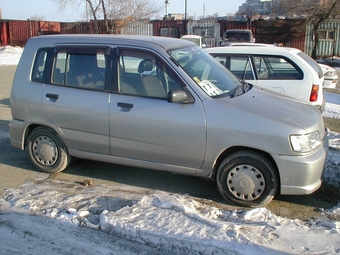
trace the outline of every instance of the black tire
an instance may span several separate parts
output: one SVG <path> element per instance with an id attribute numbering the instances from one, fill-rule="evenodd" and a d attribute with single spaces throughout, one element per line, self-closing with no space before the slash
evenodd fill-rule
<path id="1" fill-rule="evenodd" d="M 223 161 L 219 167 L 216 178 L 217 186 L 221 194 L 226 201 L 234 205 L 245 207 L 262 207 L 269 203 L 274 197 L 278 188 L 279 183 L 277 173 L 271 162 L 261 154 L 251 151 L 240 151 L 230 155 Z"/>
<path id="2" fill-rule="evenodd" d="M 32 162 L 37 169 L 44 172 L 52 173 L 56 173 L 61 171 L 65 169 L 69 164 L 71 160 L 71 157 L 68 152 L 67 148 L 58 136 L 51 129 L 44 127 L 38 127 L 32 131 L 29 135 L 27 139 L 27 148 L 29 156 Z"/>

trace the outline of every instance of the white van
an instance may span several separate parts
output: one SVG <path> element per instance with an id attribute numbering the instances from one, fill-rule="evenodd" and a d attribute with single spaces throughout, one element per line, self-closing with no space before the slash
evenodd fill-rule
<path id="1" fill-rule="evenodd" d="M 196 35 L 185 35 L 180 38 L 181 39 L 182 39 L 190 41 L 194 43 L 200 47 L 201 48 L 206 48 L 207 46 L 207 44 L 205 40 L 202 36 Z"/>

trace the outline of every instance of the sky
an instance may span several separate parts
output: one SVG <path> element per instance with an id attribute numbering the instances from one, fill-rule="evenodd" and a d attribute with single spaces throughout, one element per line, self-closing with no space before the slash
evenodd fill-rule
<path id="1" fill-rule="evenodd" d="M 187 194 L 172 193 L 124 184 L 83 186 L 78 183 L 50 178 L 49 173 L 37 173 L 34 179 L 28 180 L 18 188 L 5 190 L 0 200 L 0 218 L 1 254 L 23 254 L 27 255 L 44 254 L 56 255 L 63 254 L 80 254 L 87 255 L 98 254 L 147 255 L 160 254 L 165 255 L 172 254 L 259 255 L 320 254 L 335 255 L 340 253 L 340 202 L 331 209 L 320 208 L 320 217 L 304 221 L 277 216 L 264 207 L 246 210 L 224 210 L 215 207 L 210 203 L 199 202 Z M 323 181 L 340 187 L 340 174 L 338 166 L 340 162 L 340 134 L 331 131 L 327 134 L 330 144 Z M 0 47 L 0 65 L 17 65 L 23 49 L 16 47 Z M 329 117 L 340 118 L 340 95 L 327 92 L 325 94 L 326 103 L 324 115 Z M 8 132 L 0 135 L 0 139 L 9 139 Z"/>
<path id="2" fill-rule="evenodd" d="M 70 22 L 84 20 L 86 19 L 85 12 L 86 8 L 85 5 L 85 0 L 83 0 L 84 4 L 80 6 L 72 8 L 70 10 L 62 12 L 58 12 L 59 7 L 51 0 L 0 0 L 0 6 L 3 19 L 22 20 L 27 20 L 34 16 L 43 17 L 44 20 L 49 21 L 53 21 Z M 195 17 L 211 15 L 217 13 L 221 16 L 225 16 L 230 13 L 233 14 L 237 12 L 239 6 L 240 6 L 247 1 L 245 0 L 187 0 L 187 4 L 188 16 L 193 16 Z M 185 0 L 170 0 L 167 6 L 167 14 L 176 13 L 184 13 L 185 7 Z M 160 18 L 166 14 L 165 1 L 161 0 L 154 0 L 164 3 L 164 9 L 159 14 Z"/>

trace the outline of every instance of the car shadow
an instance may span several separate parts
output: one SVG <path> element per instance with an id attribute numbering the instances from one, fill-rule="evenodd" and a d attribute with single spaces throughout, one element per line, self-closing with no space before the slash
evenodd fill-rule
<path id="1" fill-rule="evenodd" d="M 6 99 L 1 99 L 0 101 L 0 105 L 5 105 L 9 107 L 10 107 L 10 98 L 4 98 Z"/>

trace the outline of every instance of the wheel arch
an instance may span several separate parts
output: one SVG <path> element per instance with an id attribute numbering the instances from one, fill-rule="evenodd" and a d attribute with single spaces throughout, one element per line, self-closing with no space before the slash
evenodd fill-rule
<path id="1" fill-rule="evenodd" d="M 264 151 L 257 149 L 249 147 L 241 146 L 236 146 L 228 148 L 221 153 L 216 160 L 214 165 L 213 170 L 211 177 L 215 182 L 216 180 L 217 170 L 225 158 L 230 155 L 236 152 L 241 151 L 249 151 L 256 152 L 262 155 L 268 159 L 272 164 L 275 169 L 277 176 L 279 184 L 279 188 L 280 186 L 280 175 L 278 169 L 278 167 L 275 161 L 272 156 L 268 153 Z M 278 190 L 278 194 L 280 191 L 280 187 Z"/>
<path id="2" fill-rule="evenodd" d="M 23 143 L 24 145 L 24 149 L 27 148 L 27 139 L 31 132 L 35 129 L 39 127 L 44 127 L 49 129 L 56 134 L 59 139 L 62 140 L 59 135 L 54 129 L 49 126 L 44 125 L 40 124 L 35 124 L 33 123 L 28 126 L 27 127 L 24 134 L 24 139 Z"/>

